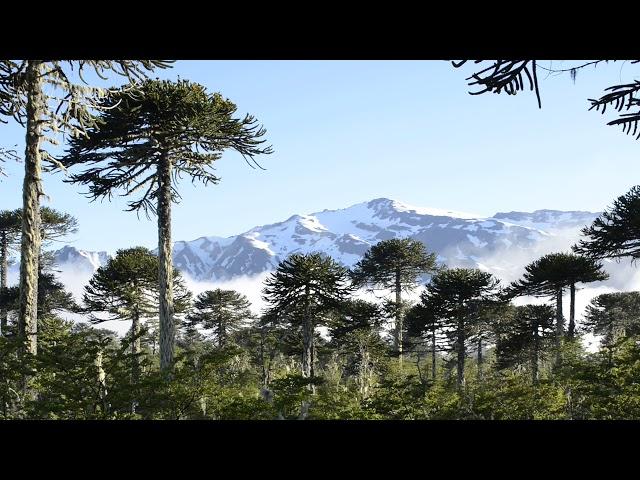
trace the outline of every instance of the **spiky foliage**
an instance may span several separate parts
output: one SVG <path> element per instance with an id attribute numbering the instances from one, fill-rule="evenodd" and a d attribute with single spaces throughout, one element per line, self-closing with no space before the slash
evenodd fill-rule
<path id="1" fill-rule="evenodd" d="M 101 99 L 110 92 L 106 89 L 89 85 L 83 78 L 88 69 L 104 80 L 106 73 L 114 73 L 125 77 L 132 81 L 144 78 L 149 71 L 168 66 L 167 62 L 152 60 L 75 60 L 66 61 L 50 60 L 25 60 L 21 61 L 3 60 L 0 64 L 0 114 L 12 117 L 26 129 L 23 192 L 23 208 L 20 271 L 20 298 L 19 327 L 25 350 L 34 355 L 37 353 L 37 296 L 38 262 L 41 241 L 39 229 L 40 224 L 39 211 L 40 199 L 44 194 L 41 178 L 43 168 L 59 168 L 63 166 L 43 148 L 43 142 L 58 144 L 57 134 L 62 131 L 65 135 L 76 136 L 86 135 L 88 127 L 95 127 L 96 121 L 92 114 L 92 110 L 101 108 Z M 78 73 L 81 83 L 72 81 L 73 73 Z"/>
<path id="2" fill-rule="evenodd" d="M 159 281 L 160 285 L 160 356 L 163 370 L 170 371 L 173 364 L 175 329 L 173 317 L 172 279 L 171 204 L 180 198 L 176 185 L 182 175 L 205 184 L 216 184 L 220 179 L 213 173 L 213 165 L 227 149 L 241 154 L 250 165 L 255 155 L 272 153 L 271 147 L 263 147 L 265 131 L 250 114 L 236 119 L 236 106 L 218 93 L 208 94 L 204 86 L 187 81 L 167 81 L 148 80 L 133 90 L 130 84 L 101 101 L 102 113 L 95 118 L 95 125 L 88 129 L 88 136 L 71 139 L 69 150 L 61 161 L 63 167 L 82 166 L 85 170 L 71 176 L 67 181 L 88 186 L 87 195 L 92 199 L 110 199 L 116 190 L 127 196 L 141 191 L 139 198 L 128 201 L 128 210 L 156 214 L 158 218 L 158 249 L 160 261 Z"/>
<path id="3" fill-rule="evenodd" d="M 312 376 L 314 333 L 316 327 L 327 321 L 327 313 L 341 305 L 352 291 L 347 270 L 332 259 L 319 253 L 293 254 L 279 264 L 276 270 L 266 279 L 262 297 L 269 305 L 271 313 L 278 318 L 294 325 L 302 325 L 303 346 L 302 365 L 302 374 L 307 377 Z"/>
<path id="4" fill-rule="evenodd" d="M 427 285 L 424 297 L 427 302 L 432 301 L 437 307 L 436 314 L 440 317 L 441 326 L 445 329 L 448 348 L 456 353 L 457 381 L 459 389 L 464 383 L 464 366 L 468 343 L 482 333 L 482 329 L 478 328 L 480 323 L 486 325 L 483 318 L 485 309 L 493 308 L 502 301 L 499 289 L 500 281 L 487 272 L 476 269 L 455 268 L 441 271 L 435 274 Z"/>
<path id="5" fill-rule="evenodd" d="M 608 106 L 619 112 L 628 111 L 633 108 L 636 110 L 629 113 L 622 113 L 618 118 L 607 123 L 607 125 L 622 126 L 623 133 L 634 135 L 636 140 L 640 139 L 640 133 L 638 130 L 638 125 L 640 121 L 640 80 L 636 80 L 629 84 L 622 84 L 609 87 L 604 91 L 610 92 L 603 95 L 598 99 L 589 99 L 591 106 L 589 110 L 599 111 L 604 114 Z M 630 63 L 638 63 L 639 61 L 637 60 Z"/>
<path id="6" fill-rule="evenodd" d="M 60 212 L 54 209 L 47 207 L 41 207 L 40 211 L 41 227 L 41 238 L 43 243 L 59 241 L 62 238 L 68 235 L 77 233 L 78 229 L 78 224 L 76 218 L 69 214 L 64 212 Z"/>
<path id="7" fill-rule="evenodd" d="M 254 317 L 250 309 L 251 304 L 246 296 L 234 290 L 215 289 L 205 291 L 198 295 L 193 303 L 192 310 L 186 318 L 185 326 L 189 329 L 196 329 L 201 328 L 209 331 L 216 338 L 218 347 L 223 348 L 232 336 L 249 320 Z"/>
<path id="8" fill-rule="evenodd" d="M 19 158 L 15 150 L 6 148 L 0 147 L 0 176 L 7 176 L 3 169 L 2 164 L 7 160 L 13 160 L 17 161 Z M 2 118 L 0 116 L 0 122 L 2 122 Z"/>
<path id="9" fill-rule="evenodd" d="M 374 385 L 375 375 L 380 373 L 385 364 L 385 359 L 388 348 L 379 334 L 385 318 L 384 313 L 378 305 L 362 300 L 349 300 L 333 315 L 329 328 L 331 339 L 329 347 L 335 349 L 345 362 L 345 372 L 356 379 L 360 398 L 364 399 L 368 397 L 370 389 Z"/>
<path id="10" fill-rule="evenodd" d="M 225 150 L 234 150 L 255 166 L 254 156 L 272 153 L 271 147 L 263 147 L 265 129 L 258 125 L 256 119 L 248 114 L 241 118 L 235 116 L 237 109 L 235 104 L 218 93 L 209 94 L 203 86 L 186 80 L 176 82 L 149 80 L 138 86 L 128 85 L 101 100 L 101 114 L 95 118 L 96 124 L 88 130 L 88 136 L 71 139 L 69 148 L 61 163 L 66 167 L 86 167 L 81 173 L 71 175 L 68 181 L 88 186 L 88 196 L 92 199 L 111 198 L 116 191 L 121 190 L 121 195 L 129 196 L 138 191 L 143 192 L 139 199 L 128 201 L 128 210 L 157 214 L 157 200 L 163 185 L 156 171 L 162 155 L 168 156 L 171 164 L 171 199 L 176 202 L 180 196 L 175 184 L 183 175 L 192 180 L 215 184 L 221 179 L 214 173 L 213 163 L 220 159 Z"/>
<path id="11" fill-rule="evenodd" d="M 541 108 L 541 102 L 537 71 L 541 69 L 551 74 L 569 73 L 574 83 L 578 71 L 589 66 L 595 66 L 608 60 L 587 61 L 566 69 L 549 68 L 541 66 L 539 60 L 493 60 L 489 66 L 473 74 L 467 78 L 470 86 L 479 86 L 480 90 L 468 93 L 476 95 L 488 92 L 498 93 L 505 92 L 510 95 L 526 90 L 524 77 L 530 90 L 535 91 L 539 108 Z M 614 85 L 605 89 L 606 93 L 598 99 L 588 99 L 591 104 L 589 110 L 599 111 L 604 114 L 608 106 L 619 112 L 635 109 L 635 111 L 621 114 L 618 118 L 607 123 L 607 125 L 621 126 L 624 133 L 633 135 L 640 140 L 640 133 L 638 126 L 640 119 L 640 81 L 635 80 L 630 83 Z M 464 60 L 459 62 L 451 62 L 456 69 L 461 67 L 468 62 Z M 630 60 L 630 64 L 639 64 L 640 60 Z M 475 64 L 483 63 L 483 60 L 475 60 Z"/>
<path id="12" fill-rule="evenodd" d="M 491 65 L 473 74 L 467 78 L 470 86 L 478 86 L 480 90 L 473 92 L 468 92 L 472 95 L 478 95 L 487 92 L 498 94 L 504 92 L 510 95 L 514 95 L 526 89 L 524 79 L 526 78 L 529 90 L 535 91 L 539 108 L 541 108 L 541 101 L 537 76 L 537 71 L 536 60 L 495 60 Z M 459 62 L 452 62 L 454 67 L 458 68 L 467 63 L 467 59 Z M 484 61 L 482 60 L 475 60 L 475 65 Z"/>
<path id="13" fill-rule="evenodd" d="M 411 291 L 417 287 L 420 277 L 435 272 L 437 268 L 436 261 L 438 255 L 427 251 L 423 243 L 412 238 L 383 240 L 370 248 L 355 266 L 352 272 L 353 281 L 356 286 L 367 286 L 371 290 L 379 288 L 392 290 L 395 294 L 394 310 L 395 324 L 395 331 L 394 335 L 395 347 L 402 363 L 403 309 L 402 292 Z"/>
<path id="14" fill-rule="evenodd" d="M 629 191 L 615 200 L 612 206 L 595 219 L 591 225 L 582 229 L 582 235 L 587 238 L 580 240 L 573 248 L 573 252 L 593 258 L 615 258 L 630 257 L 632 261 L 636 261 L 640 256 L 640 186 L 634 186 Z"/>
<path id="15" fill-rule="evenodd" d="M 603 337 L 602 344 L 609 347 L 615 346 L 619 340 L 635 335 L 640 334 L 640 292 L 617 292 L 598 295 L 592 300 L 586 309 L 582 326 L 584 330 Z"/>
<path id="16" fill-rule="evenodd" d="M 525 272 L 522 279 L 514 282 L 509 286 L 512 294 L 522 295 L 545 296 L 555 295 L 558 290 L 577 283 L 587 283 L 606 280 L 610 277 L 602 268 L 602 264 L 590 258 L 570 253 L 552 253 L 544 256 L 525 266 Z"/>
<path id="17" fill-rule="evenodd" d="M 139 364 L 137 358 L 141 353 L 141 322 L 157 314 L 157 305 L 159 292 L 158 279 L 159 262 L 157 257 L 144 247 L 117 250 L 116 255 L 96 271 L 86 287 L 83 295 L 84 309 L 92 323 L 99 323 L 112 320 L 120 320 L 133 322 L 130 332 L 130 342 L 134 361 L 132 365 L 132 377 L 135 382 L 139 374 Z M 176 280 L 174 284 L 177 313 L 184 312 L 190 303 L 190 294 L 184 286 L 177 269 L 174 274 Z"/>
<path id="18" fill-rule="evenodd" d="M 552 296 L 556 298 L 557 312 L 557 339 L 558 343 L 564 332 L 564 320 L 562 310 L 562 299 L 565 288 L 569 288 L 571 296 L 570 301 L 570 310 L 569 327 L 567 333 L 569 338 L 573 338 L 575 331 L 575 289 L 577 283 L 589 283 L 606 280 L 610 276 L 602 269 L 602 264 L 591 258 L 570 253 L 554 253 L 543 256 L 525 267 L 525 273 L 522 279 L 512 283 L 509 288 L 512 295 Z"/>
<path id="19" fill-rule="evenodd" d="M 496 335 L 496 366 L 499 370 L 508 368 L 525 367 L 529 369 L 534 385 L 539 379 L 539 366 L 546 356 L 554 336 L 553 324 L 555 316 L 555 310 L 549 305 L 525 305 L 511 308 L 508 313 L 500 317 L 498 322 L 494 324 Z"/>
<path id="20" fill-rule="evenodd" d="M 407 334 L 410 340 L 409 344 L 409 348 L 419 350 L 420 346 L 426 346 L 431 356 L 431 379 L 435 380 L 437 372 L 437 368 L 436 364 L 438 351 L 444 350 L 443 345 L 445 338 L 445 333 L 443 327 L 442 320 L 445 316 L 444 304 L 443 299 L 437 296 L 429 295 L 426 291 L 421 294 L 420 302 L 409 309 L 406 314 Z"/>

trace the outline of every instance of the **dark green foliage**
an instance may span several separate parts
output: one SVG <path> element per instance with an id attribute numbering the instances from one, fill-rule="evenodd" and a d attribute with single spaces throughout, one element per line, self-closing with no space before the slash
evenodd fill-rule
<path id="1" fill-rule="evenodd" d="M 553 253 L 544 256 L 526 266 L 523 279 L 511 284 L 510 289 L 513 294 L 520 295 L 548 296 L 555 295 L 558 290 L 577 283 L 587 283 L 605 280 L 610 277 L 602 269 L 602 265 L 590 258 L 569 253 Z"/>
<path id="2" fill-rule="evenodd" d="M 151 317 L 157 313 L 158 279 L 158 258 L 147 249 L 143 247 L 126 248 L 118 250 L 115 256 L 109 260 L 105 266 L 99 267 L 85 288 L 83 299 L 85 306 L 84 310 L 88 312 L 90 320 L 95 323 L 111 320 L 123 320 L 132 321 L 136 315 L 139 319 Z M 175 291 L 177 312 L 185 312 L 190 303 L 190 295 L 183 283 L 179 272 L 175 270 Z M 101 313 L 106 315 L 95 315 Z"/>
<path id="3" fill-rule="evenodd" d="M 91 198 L 110 198 L 115 190 L 121 190 L 127 196 L 137 191 L 143 192 L 139 199 L 129 201 L 129 210 L 142 210 L 156 213 L 161 183 L 156 172 L 161 151 L 166 153 L 171 160 L 172 174 L 171 196 L 174 201 L 180 198 L 175 184 L 182 175 L 206 183 L 216 183 L 220 180 L 213 172 L 213 163 L 220 158 L 224 150 L 235 150 L 248 160 L 257 155 L 271 153 L 271 147 L 261 147 L 265 130 L 258 126 L 254 117 L 248 115 L 235 119 L 236 105 L 218 93 L 208 94 L 203 86 L 184 80 L 178 82 L 147 80 L 141 84 L 127 85 L 100 101 L 100 114 L 86 136 L 72 138 L 66 156 L 59 161 L 66 167 L 82 166 L 86 170 L 70 176 L 69 181 L 90 187 L 88 194 Z"/>
<path id="4" fill-rule="evenodd" d="M 615 258 L 630 257 L 633 262 L 640 257 L 640 186 L 634 186 L 630 191 L 616 199 L 611 207 L 601 214 L 591 225 L 582 229 L 582 235 L 587 238 L 581 240 L 573 248 L 574 252 L 593 258 Z"/>
<path id="5" fill-rule="evenodd" d="M 390 289 L 395 290 L 398 283 L 406 291 L 414 289 L 420 277 L 426 274 L 433 273 L 436 269 L 436 254 L 427 252 L 422 242 L 407 238 L 402 239 L 394 239 L 382 241 L 371 247 L 356 265 L 352 273 L 354 283 L 358 286 L 366 285 L 375 288 Z"/>
<path id="6" fill-rule="evenodd" d="M 602 344 L 610 347 L 615 345 L 618 341 L 623 341 L 630 336 L 640 335 L 640 292 L 619 292 L 597 295 L 586 308 L 582 328 L 586 331 L 603 337 Z"/>
<path id="7" fill-rule="evenodd" d="M 468 93 L 472 95 L 477 95 L 487 92 L 498 94 L 504 92 L 511 96 L 525 90 L 525 85 L 535 92 L 539 108 L 541 108 L 541 99 L 538 81 L 538 69 L 542 69 L 549 74 L 569 73 L 574 83 L 579 70 L 587 67 L 609 62 L 609 60 L 599 60 L 583 62 L 573 67 L 561 69 L 553 68 L 550 63 L 549 68 L 542 66 L 540 60 L 491 60 L 489 66 L 477 71 L 467 78 L 470 86 L 479 86 L 480 90 Z M 628 113 L 621 113 L 617 119 L 611 121 L 606 125 L 621 125 L 624 133 L 633 135 L 640 140 L 640 132 L 638 128 L 640 121 L 640 81 L 635 80 L 631 83 L 614 85 L 605 89 L 607 92 L 598 99 L 588 99 L 591 104 L 590 110 L 600 111 L 604 114 L 608 106 L 619 112 L 624 111 Z M 467 60 L 452 63 L 455 68 L 459 68 L 466 64 Z M 638 64 L 640 60 L 625 60 L 631 64 Z M 481 64 L 484 60 L 476 60 L 474 64 Z M 629 112 L 633 107 L 637 110 Z"/>
<path id="8" fill-rule="evenodd" d="M 538 371 L 540 362 L 544 360 L 551 347 L 554 336 L 553 324 L 555 316 L 555 312 L 553 308 L 547 305 L 526 305 L 513 307 L 500 318 L 494 325 L 496 336 L 496 369 L 501 370 L 512 368 L 527 368 L 531 373 L 534 383 L 538 381 Z"/>
<path id="9" fill-rule="evenodd" d="M 242 294 L 233 290 L 214 289 L 203 292 L 196 297 L 191 310 L 185 321 L 185 328 L 192 330 L 199 328 L 209 331 L 216 339 L 219 347 L 224 347 L 230 338 L 242 327 L 244 322 L 252 318 L 249 300 Z"/>

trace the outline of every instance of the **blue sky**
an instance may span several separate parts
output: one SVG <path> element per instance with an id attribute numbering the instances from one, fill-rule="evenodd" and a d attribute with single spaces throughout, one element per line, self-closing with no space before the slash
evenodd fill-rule
<path id="1" fill-rule="evenodd" d="M 499 211 L 548 209 L 600 211 L 640 180 L 638 161 L 640 143 L 605 122 L 615 117 L 588 111 L 588 98 L 597 98 L 608 85 L 637 78 L 638 69 L 617 63 L 581 70 L 574 85 L 568 74 L 541 79 L 543 109 L 539 110 L 532 92 L 515 96 L 497 95 L 469 96 L 465 78 L 473 66 L 458 71 L 445 61 L 177 61 L 172 69 L 156 74 L 162 78 L 185 78 L 203 84 L 211 91 L 219 91 L 238 105 L 239 114 L 251 113 L 267 128 L 267 139 L 276 152 L 259 160 L 266 171 L 251 169 L 240 157 L 228 152 L 217 164 L 221 184 L 205 187 L 183 179 L 180 188 L 183 198 L 173 211 L 173 240 L 188 240 L 207 235 L 231 236 L 259 225 L 284 220 L 293 214 L 338 208 L 379 197 L 394 198 L 413 205 L 471 212 L 489 216 Z M 109 251 L 133 245 L 156 246 L 157 235 L 154 221 L 123 211 L 125 199 L 90 203 L 81 194 L 83 188 L 61 183 L 61 175 L 45 174 L 44 186 L 49 198 L 44 204 L 75 215 L 81 228 L 71 241 L 78 248 Z M 22 164 L 8 164 L 8 178 L 0 179 L 0 209 L 17 208 L 21 205 Z M 16 124 L 0 125 L 0 146 L 16 145 L 23 151 L 24 131 Z"/>

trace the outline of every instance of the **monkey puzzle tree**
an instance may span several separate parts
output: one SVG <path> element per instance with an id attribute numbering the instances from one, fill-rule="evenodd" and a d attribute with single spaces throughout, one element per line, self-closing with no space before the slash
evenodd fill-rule
<path id="1" fill-rule="evenodd" d="M 402 292 L 414 290 L 417 286 L 419 279 L 422 275 L 436 272 L 436 254 L 428 252 L 422 242 L 408 238 L 384 240 L 371 247 L 353 269 L 352 278 L 355 286 L 367 286 L 371 289 L 379 288 L 392 290 L 395 294 L 395 315 L 394 346 L 398 353 L 400 365 L 402 365 L 403 329 L 403 313 Z"/>
<path id="2" fill-rule="evenodd" d="M 262 297 L 270 306 L 270 311 L 277 316 L 289 318 L 294 324 L 302 324 L 303 349 L 302 356 L 302 376 L 312 377 L 312 367 L 315 329 L 324 319 L 327 312 L 340 307 L 352 290 L 349 281 L 348 271 L 331 258 L 318 253 L 293 254 L 279 264 L 276 270 L 266 279 Z"/>
<path id="3" fill-rule="evenodd" d="M 21 221 L 20 210 L 15 210 L 11 211 L 5 210 L 0 212 L 0 292 L 8 287 L 8 271 L 9 249 L 16 246 L 19 240 L 19 236 L 21 227 Z M 0 308 L 0 329 L 2 335 L 6 335 L 7 323 L 7 311 Z"/>
<path id="4" fill-rule="evenodd" d="M 552 253 L 544 256 L 526 266 L 524 275 L 522 279 L 511 284 L 510 291 L 515 295 L 556 296 L 556 319 L 557 339 L 558 345 L 564 333 L 564 319 L 562 311 L 562 302 L 564 289 L 568 287 L 570 291 L 570 315 L 569 328 L 567 334 L 569 338 L 573 338 L 575 331 L 575 283 L 587 283 L 605 280 L 609 278 L 607 273 L 602 270 L 602 265 L 594 260 L 589 258 L 569 253 Z"/>
<path id="5" fill-rule="evenodd" d="M 131 321 L 130 337 L 132 358 L 132 380 L 135 384 L 139 377 L 139 366 L 141 327 L 141 321 L 157 314 L 157 305 L 159 288 L 158 281 L 159 260 L 144 246 L 118 250 L 115 256 L 108 261 L 106 265 L 99 267 L 85 288 L 83 299 L 86 312 L 89 312 L 89 319 L 93 324 L 113 320 Z M 176 300 L 177 311 L 184 311 L 189 304 L 190 294 L 182 284 L 179 274 L 175 269 L 174 293 Z M 102 313 L 106 315 L 96 315 Z"/>
<path id="6" fill-rule="evenodd" d="M 188 327 L 192 329 L 200 327 L 206 330 L 211 330 L 220 348 L 225 346 L 230 336 L 241 328 L 246 320 L 252 319 L 253 315 L 250 309 L 251 304 L 246 296 L 234 290 L 215 289 L 202 292 L 196 298 L 193 304 L 192 309 L 185 322 Z"/>
<path id="7" fill-rule="evenodd" d="M 110 198 L 116 190 L 123 190 L 122 195 L 130 195 L 137 191 L 144 192 L 137 200 L 130 200 L 128 210 L 156 214 L 158 225 L 158 248 L 160 263 L 159 279 L 160 287 L 160 362 L 163 370 L 171 370 L 173 363 L 175 336 L 172 276 L 171 203 L 180 199 L 176 186 L 179 178 L 184 175 L 207 184 L 215 184 L 220 180 L 213 172 L 213 165 L 227 149 L 239 152 L 248 163 L 255 155 L 272 153 L 271 147 L 261 147 L 264 131 L 252 115 L 235 118 L 236 106 L 218 93 L 208 94 L 204 86 L 186 81 L 177 82 L 151 80 L 143 82 L 134 92 L 129 85 L 100 101 L 101 113 L 95 119 L 95 124 L 87 129 L 87 136 L 70 139 L 70 147 L 60 163 L 66 167 L 82 166 L 86 168 L 80 173 L 72 175 L 68 181 L 88 186 L 90 199 Z"/>
<path id="8" fill-rule="evenodd" d="M 476 96 L 487 92 L 499 94 L 503 92 L 509 95 L 514 95 L 527 89 L 535 92 L 539 109 L 542 105 L 538 78 L 538 70 L 542 70 L 550 74 L 556 74 L 569 73 L 575 82 L 577 72 L 587 67 L 609 62 L 609 60 L 599 60 L 582 62 L 572 67 L 560 69 L 542 66 L 539 60 L 489 60 L 489 65 L 477 71 L 467 78 L 470 86 L 477 86 L 480 90 L 469 93 Z M 640 139 L 638 128 L 640 121 L 640 80 L 635 80 L 630 83 L 614 85 L 606 89 L 607 93 L 603 94 L 599 99 L 588 99 L 591 104 L 589 109 L 605 113 L 607 106 L 619 112 L 623 110 L 627 111 L 636 107 L 635 111 L 620 114 L 618 118 L 608 122 L 608 125 L 622 126 L 623 133 L 634 135 L 636 139 Z M 466 64 L 467 60 L 452 63 L 455 68 L 459 68 Z M 630 64 L 640 64 L 640 60 L 630 60 Z M 483 60 L 476 60 L 474 64 L 480 64 Z"/>
<path id="9" fill-rule="evenodd" d="M 464 384 L 464 373 L 466 352 L 469 341 L 482 334 L 479 324 L 486 325 L 483 318 L 487 309 L 492 309 L 501 302 L 499 288 L 500 281 L 487 272 L 476 269 L 457 268 L 443 270 L 435 274 L 427 285 L 423 301 L 432 301 L 437 305 L 436 314 L 440 319 L 440 324 L 446 333 L 450 349 L 456 353 L 457 376 L 457 383 L 459 390 Z"/>
<path id="10" fill-rule="evenodd" d="M 537 384 L 539 380 L 539 365 L 544 356 L 550 342 L 554 336 L 553 325 L 555 314 L 554 309 L 548 305 L 525 305 L 511 308 L 509 312 L 505 312 L 495 324 L 496 340 L 496 354 L 497 368 L 502 369 L 526 364 L 530 370 L 533 384 Z"/>
<path id="11" fill-rule="evenodd" d="M 614 200 L 613 205 L 595 219 L 591 225 L 582 229 L 582 235 L 587 238 L 581 240 L 572 248 L 575 253 L 596 259 L 607 258 L 617 258 L 630 257 L 632 262 L 640 258 L 640 186 L 634 186 L 628 192 Z"/>
<path id="12" fill-rule="evenodd" d="M 91 114 L 91 110 L 101 108 L 101 99 L 110 92 L 106 89 L 89 85 L 83 76 L 90 70 L 103 80 L 109 71 L 133 81 L 145 78 L 147 72 L 168 66 L 167 62 L 152 60 L 24 60 L 20 61 L 0 60 L 0 115 L 13 118 L 26 129 L 23 193 L 20 275 L 20 292 L 19 329 L 26 351 L 35 355 L 37 351 L 37 301 L 38 261 L 40 253 L 40 197 L 44 195 L 41 179 L 43 167 L 61 167 L 60 163 L 43 148 L 43 142 L 57 144 L 56 134 L 60 131 L 72 136 L 86 135 L 88 128 L 96 126 L 96 120 Z M 73 75 L 79 75 L 80 83 L 72 80 Z"/>
<path id="13" fill-rule="evenodd" d="M 611 353 L 613 348 L 619 339 L 632 335 L 640 334 L 640 292 L 618 292 L 598 295 L 587 305 L 582 328 L 595 335 L 603 336 L 601 345 L 607 347 Z"/>
<path id="14" fill-rule="evenodd" d="M 384 314 L 381 308 L 377 304 L 362 300 L 347 300 L 344 305 L 335 311 L 329 326 L 329 332 L 331 337 L 330 346 L 348 357 L 347 372 L 355 375 L 361 398 L 366 398 L 373 381 L 374 374 L 385 356 L 387 348 L 379 334 L 384 318 Z"/>
<path id="15" fill-rule="evenodd" d="M 431 356 L 431 378 L 435 381 L 437 373 L 437 357 L 438 345 L 443 339 L 443 329 L 442 320 L 445 314 L 444 305 L 440 298 L 423 292 L 420 298 L 420 302 L 409 309 L 406 314 L 407 332 L 410 337 L 425 339 L 429 344 L 429 352 Z"/>

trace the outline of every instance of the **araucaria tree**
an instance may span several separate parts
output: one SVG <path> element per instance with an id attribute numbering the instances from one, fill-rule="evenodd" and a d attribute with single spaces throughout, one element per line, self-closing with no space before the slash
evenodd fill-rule
<path id="1" fill-rule="evenodd" d="M 402 365 L 403 331 L 403 313 L 402 292 L 410 291 L 416 288 L 421 276 L 432 273 L 436 271 L 436 254 L 427 252 L 423 244 L 419 241 L 408 238 L 384 240 L 371 247 L 353 269 L 352 278 L 356 286 L 367 286 L 371 289 L 383 289 L 392 290 L 395 294 L 394 308 L 395 312 L 394 347 L 398 353 L 400 365 Z"/>
<path id="2" fill-rule="evenodd" d="M 312 377 L 313 347 L 315 329 L 322 321 L 328 312 L 339 307 L 348 297 L 352 289 L 349 283 L 348 271 L 330 258 L 318 253 L 311 254 L 293 254 L 279 264 L 278 268 L 267 278 L 263 292 L 265 301 L 269 303 L 271 312 L 279 318 L 288 318 L 294 324 L 302 325 L 303 346 L 302 363 L 302 376 Z"/>
<path id="3" fill-rule="evenodd" d="M 573 338 L 575 331 L 575 287 L 577 283 L 589 283 L 608 279 L 608 274 L 603 271 L 601 264 L 590 258 L 568 253 L 552 253 L 544 256 L 526 266 L 523 279 L 511 284 L 511 290 L 515 295 L 556 296 L 556 317 L 557 343 L 564 334 L 564 319 L 562 309 L 563 290 L 568 287 L 570 291 L 570 316 L 567 337 Z"/>
<path id="4" fill-rule="evenodd" d="M 640 186 L 634 186 L 625 194 L 617 198 L 611 207 L 604 212 L 589 226 L 582 229 L 582 233 L 585 238 L 580 240 L 573 248 L 574 252 L 594 259 L 607 258 L 617 258 L 630 257 L 633 262 L 640 258 Z"/>
<path id="5" fill-rule="evenodd" d="M 137 382 L 139 375 L 139 357 L 141 353 L 141 321 L 157 315 L 159 261 L 157 257 L 144 247 L 117 250 L 116 255 L 96 271 L 85 288 L 83 298 L 85 310 L 89 312 L 89 319 L 93 324 L 111 320 L 122 320 L 131 322 L 130 336 L 132 359 L 132 381 Z M 190 302 L 190 294 L 182 284 L 178 272 L 174 271 L 176 278 L 174 294 L 178 311 L 184 311 Z"/>
<path id="6" fill-rule="evenodd" d="M 496 365 L 499 370 L 516 366 L 525 366 L 529 368 L 533 384 L 537 384 L 539 380 L 539 366 L 549 348 L 549 344 L 554 337 L 553 326 L 555 314 L 554 309 L 548 305 L 525 305 L 510 308 L 510 312 L 501 316 L 494 329 L 496 333 Z"/>
<path id="7" fill-rule="evenodd" d="M 167 62 L 148 60 L 84 60 L 66 61 L 24 60 L 20 61 L 0 60 L 0 115 L 12 117 L 26 129 L 25 146 L 22 221 L 20 272 L 20 304 L 18 320 L 20 334 L 26 352 L 35 355 L 37 351 L 37 319 L 38 263 L 40 252 L 40 198 L 44 195 L 41 179 L 43 167 L 60 167 L 59 163 L 44 149 L 44 141 L 57 145 L 56 134 L 61 131 L 71 136 L 85 136 L 88 128 L 95 127 L 95 118 L 91 116 L 91 109 L 100 108 L 100 99 L 109 93 L 106 89 L 88 85 L 84 78 L 88 70 L 103 78 L 109 72 L 124 76 L 132 80 L 140 79 L 155 68 L 167 66 Z M 73 75 L 79 75 L 82 83 L 72 82 Z"/>
<path id="8" fill-rule="evenodd" d="M 16 210 L 10 211 L 0 211 L 0 293 L 8 287 L 7 279 L 8 271 L 9 249 L 17 245 L 19 241 L 19 237 L 21 226 L 21 219 L 20 210 Z M 2 335 L 6 335 L 7 323 L 7 316 L 8 314 L 6 310 L 0 310 L 0 330 Z"/>
<path id="9" fill-rule="evenodd" d="M 172 264 L 171 222 L 171 203 L 180 199 L 176 186 L 178 179 L 183 175 L 206 184 L 215 184 L 220 180 L 213 172 L 213 165 L 226 149 L 238 152 L 249 162 L 257 155 L 271 153 L 271 147 L 262 147 L 265 131 L 251 115 L 235 118 L 236 106 L 218 93 L 209 94 L 203 86 L 187 81 L 178 82 L 150 80 L 143 82 L 134 92 L 129 85 L 100 101 L 100 112 L 85 136 L 71 139 L 70 147 L 61 162 L 64 167 L 82 166 L 85 170 L 71 176 L 69 181 L 88 186 L 90 199 L 109 198 L 118 190 L 127 196 L 139 191 L 143 193 L 138 199 L 130 201 L 128 210 L 156 214 L 158 223 L 158 248 L 160 263 L 159 279 L 160 289 L 160 362 L 162 370 L 172 370 L 175 338 Z"/>
<path id="10" fill-rule="evenodd" d="M 196 298 L 193 304 L 192 309 L 185 322 L 188 328 L 200 328 L 211 331 L 217 341 L 218 347 L 222 348 L 227 344 L 230 336 L 244 326 L 245 322 L 253 318 L 250 308 L 251 304 L 246 296 L 234 290 L 215 289 L 202 292 Z"/>
<path id="11" fill-rule="evenodd" d="M 443 270 L 435 274 L 427 285 L 422 303 L 431 302 L 438 306 L 435 312 L 440 318 L 440 326 L 445 330 L 451 349 L 456 353 L 457 377 L 457 383 L 459 390 L 464 384 L 465 379 L 464 374 L 466 353 L 469 342 L 483 333 L 477 328 L 478 324 L 487 325 L 484 319 L 487 310 L 493 310 L 500 302 L 499 281 L 489 273 L 476 269 L 455 268 Z"/>

